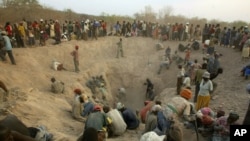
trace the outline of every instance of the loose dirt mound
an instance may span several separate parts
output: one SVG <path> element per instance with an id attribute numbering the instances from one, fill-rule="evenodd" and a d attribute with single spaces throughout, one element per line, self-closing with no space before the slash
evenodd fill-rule
<path id="1" fill-rule="evenodd" d="M 44 125 L 48 128 L 49 132 L 53 133 L 56 141 L 75 141 L 83 129 L 84 124 L 76 121 L 71 117 L 71 105 L 73 98 L 73 90 L 76 88 L 82 88 L 88 96 L 92 96 L 91 92 L 85 85 L 86 81 L 93 76 L 103 75 L 107 83 L 107 101 L 102 102 L 113 106 L 116 101 L 115 96 L 119 87 L 123 87 L 127 89 L 127 101 L 124 101 L 125 105 L 134 109 L 139 109 L 143 106 L 143 102 L 145 98 L 145 87 L 143 84 L 148 77 L 155 84 L 156 94 L 166 91 L 169 93 L 169 98 L 174 95 L 176 82 L 177 66 L 173 63 L 169 70 L 163 70 L 159 76 L 157 73 L 161 57 L 165 50 L 156 50 L 155 45 L 158 41 L 148 38 L 136 37 L 123 39 L 123 45 L 125 57 L 116 59 L 116 44 L 119 40 L 119 37 L 105 37 L 97 40 L 89 41 L 75 41 L 65 42 L 59 45 L 49 45 L 45 47 L 25 48 L 14 48 L 13 52 L 18 66 L 14 66 L 8 63 L 0 63 L 0 78 L 9 88 L 18 94 L 11 94 L 11 98 L 9 98 L 9 106 L 5 106 L 5 111 L 13 113 L 19 118 L 28 126 L 33 126 Z M 222 105 L 226 111 L 235 110 L 240 113 L 241 120 L 245 113 L 247 103 L 245 91 L 245 87 L 246 81 L 239 77 L 239 71 L 244 64 L 240 62 L 240 54 L 229 48 L 218 48 L 217 50 L 223 54 L 221 62 L 224 69 L 224 73 L 214 80 L 218 83 L 217 95 L 216 99 L 211 102 L 211 107 L 216 108 Z M 65 83 L 65 93 L 57 95 L 50 93 L 50 79 L 52 76 Z M 137 141 L 144 127 L 143 123 L 138 131 L 128 131 L 122 136 L 118 138 L 108 139 L 109 140 L 124 140 Z M 74 45 L 79 45 L 80 65 L 80 73 L 73 72 L 73 60 L 70 52 L 74 50 Z M 62 63 L 68 71 L 55 71 L 50 68 L 53 58 Z M 170 46 L 173 52 L 180 42 L 163 42 L 164 47 Z M 201 51 L 193 51 L 191 55 L 192 60 L 196 58 L 201 62 L 202 56 Z M 181 52 L 180 56 L 185 56 Z M 167 98 L 164 94 L 164 98 Z"/>

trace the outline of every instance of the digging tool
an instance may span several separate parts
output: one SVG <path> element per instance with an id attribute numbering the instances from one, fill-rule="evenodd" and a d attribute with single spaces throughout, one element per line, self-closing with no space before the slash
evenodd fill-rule
<path id="1" fill-rule="evenodd" d="M 197 121 L 197 117 L 195 113 L 196 113 L 196 111 L 193 104 L 191 104 L 191 111 L 190 111 L 192 114 L 192 116 L 195 116 L 195 120 L 191 122 L 194 123 L 196 135 L 197 141 L 199 141 L 199 137 L 198 128 Z"/>
<path id="2" fill-rule="evenodd" d="M 199 141 L 199 136 L 197 122 L 197 118 L 195 118 L 194 122 L 196 135 L 197 141 Z"/>

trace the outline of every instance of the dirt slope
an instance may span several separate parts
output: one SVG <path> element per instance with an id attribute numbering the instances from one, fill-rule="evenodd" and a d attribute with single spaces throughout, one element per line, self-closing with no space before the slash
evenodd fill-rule
<path id="1" fill-rule="evenodd" d="M 119 40 L 119 37 L 105 37 L 97 40 L 65 42 L 59 45 L 50 45 L 51 40 L 46 47 L 24 48 L 14 48 L 13 51 L 17 64 L 15 67 L 9 63 L 4 63 L 0 62 L 0 80 L 4 81 L 10 89 L 14 91 L 8 103 L 9 111 L 16 115 L 28 126 L 45 125 L 51 133 L 53 133 L 56 141 L 75 141 L 78 136 L 82 131 L 84 124 L 73 120 L 70 113 L 73 96 L 73 89 L 80 88 L 84 90 L 87 95 L 92 96 L 89 89 L 85 87 L 85 82 L 93 76 L 103 75 L 108 84 L 108 94 L 106 103 L 113 107 L 115 101 L 114 97 L 119 87 L 125 87 L 128 92 L 127 99 L 124 103 L 135 110 L 142 108 L 145 95 L 145 87 L 143 84 L 147 78 L 150 78 L 155 85 L 156 93 L 159 94 L 163 91 L 167 91 L 171 97 L 175 91 L 177 67 L 174 63 L 169 70 L 163 71 L 159 76 L 157 73 L 160 61 L 160 56 L 164 54 L 164 50 L 156 51 L 155 44 L 159 41 L 148 38 L 137 37 L 131 38 L 124 38 L 123 43 L 125 58 L 115 58 L 116 54 L 116 44 Z M 245 113 L 247 102 L 247 96 L 245 90 L 245 86 L 248 81 L 239 76 L 239 72 L 242 66 L 248 62 L 242 63 L 240 59 L 240 53 L 230 48 L 221 48 L 216 49 L 222 54 L 221 63 L 224 69 L 224 73 L 214 80 L 218 83 L 217 95 L 211 103 L 211 107 L 216 108 L 222 105 L 226 111 L 235 110 L 240 113 L 241 121 Z M 64 94 L 59 95 L 55 95 L 50 92 L 50 79 L 53 75 L 58 80 L 65 82 L 66 89 Z M 117 140 L 122 141 L 128 140 L 135 141 L 139 140 L 140 133 L 144 127 L 143 123 L 138 131 L 127 131 L 124 136 L 107 140 L 113 141 Z M 69 53 L 73 50 L 75 45 L 79 45 L 80 65 L 80 73 L 73 72 L 73 60 Z M 69 71 L 55 71 L 50 68 L 51 63 L 53 59 L 63 63 Z M 197 58 L 200 62 L 203 55 L 200 51 L 193 51 L 190 58 L 194 59 Z M 179 43 L 175 42 L 164 42 L 165 47 L 169 46 L 174 50 Z M 181 53 L 182 57 L 185 54 Z"/>

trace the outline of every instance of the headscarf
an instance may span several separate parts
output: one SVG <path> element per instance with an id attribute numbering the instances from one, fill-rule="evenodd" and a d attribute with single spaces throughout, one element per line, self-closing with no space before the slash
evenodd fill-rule
<path id="1" fill-rule="evenodd" d="M 76 94 L 80 94 L 78 95 L 82 94 L 82 91 L 81 90 L 77 88 L 77 89 L 74 90 L 75 95 Z"/>
<path id="2" fill-rule="evenodd" d="M 207 115 L 203 115 L 202 118 L 202 124 L 205 125 L 211 125 L 213 123 L 213 119 L 211 117 Z"/>
<path id="3" fill-rule="evenodd" d="M 217 116 L 216 117 L 218 118 L 224 116 L 225 116 L 225 112 L 223 110 L 219 110 L 218 112 L 217 110 Z"/>
<path id="4" fill-rule="evenodd" d="M 189 100 L 190 98 L 191 100 L 192 94 L 192 93 L 190 89 L 186 89 L 186 88 L 182 90 L 180 94 L 181 96 Z"/>
<path id="5" fill-rule="evenodd" d="M 210 73 L 206 71 L 207 72 L 204 72 L 202 77 L 204 78 L 208 78 L 209 79 L 210 77 Z"/>
<path id="6" fill-rule="evenodd" d="M 119 110 L 123 108 L 124 108 L 124 104 L 123 104 L 120 102 L 118 102 L 116 106 L 117 109 Z"/>
<path id="7" fill-rule="evenodd" d="M 205 107 L 201 109 L 201 111 L 203 115 L 210 115 L 211 109 L 207 107 Z"/>
<path id="8" fill-rule="evenodd" d="M 100 105 L 95 105 L 94 107 L 94 111 L 101 111 L 101 109 L 102 109 Z"/>
<path id="9" fill-rule="evenodd" d="M 239 115 L 237 113 L 233 112 L 230 113 L 228 118 L 229 118 L 234 121 L 238 120 L 239 119 Z"/>
<path id="10" fill-rule="evenodd" d="M 148 101 L 144 101 L 144 102 L 145 107 L 148 103 L 149 104 L 150 101 L 146 100 Z"/>
<path id="11" fill-rule="evenodd" d="M 152 112 L 156 112 L 161 111 L 162 107 L 161 106 L 156 104 L 157 105 L 154 105 L 151 109 Z"/>

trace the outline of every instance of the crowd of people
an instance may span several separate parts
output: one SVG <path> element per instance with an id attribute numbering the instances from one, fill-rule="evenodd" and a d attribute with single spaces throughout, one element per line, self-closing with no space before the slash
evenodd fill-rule
<path id="1" fill-rule="evenodd" d="M 27 21 L 24 19 L 19 22 L 15 23 L 6 22 L 5 26 L 0 27 L 1 31 L 7 31 L 6 35 L 11 39 L 11 42 L 14 47 L 20 47 L 33 46 L 37 45 L 38 40 L 38 44 L 42 46 L 46 45 L 46 40 L 50 38 L 55 40 L 55 44 L 57 44 L 61 43 L 61 40 L 69 40 L 74 39 L 81 40 L 79 39 L 88 40 L 88 38 L 95 39 L 93 38 L 98 39 L 98 37 L 107 35 L 107 23 L 103 20 L 98 21 L 96 20 L 91 20 L 74 21 L 66 20 L 62 23 L 61 23 L 57 20 L 51 20 L 53 19 L 45 20 L 43 19 L 31 21 Z"/>
<path id="2" fill-rule="evenodd" d="M 168 40 L 171 41 L 188 41 L 201 40 L 203 44 L 207 40 L 211 41 L 210 45 L 213 49 L 214 44 L 218 44 L 222 46 L 232 47 L 243 51 L 242 55 L 244 58 L 249 56 L 248 50 L 249 45 L 245 44 L 249 38 L 248 33 L 248 26 L 235 27 L 221 27 L 220 24 L 205 24 L 202 28 L 198 23 L 197 25 L 186 23 L 172 23 L 162 24 L 155 22 L 151 22 L 136 20 L 132 22 L 123 20 L 121 24 L 119 20 L 115 24 L 109 23 L 110 27 L 109 32 L 106 25 L 108 25 L 106 21 L 93 19 L 94 20 L 85 19 L 87 20 L 74 20 L 76 21 L 66 20 L 63 22 L 56 20 L 51 19 L 47 20 L 42 19 L 38 20 L 31 21 L 27 21 L 24 19 L 17 23 L 6 22 L 5 26 L 0 26 L 0 31 L 7 31 L 2 33 L 8 36 L 12 47 L 11 47 L 8 45 L 5 50 L 9 50 L 8 51 L 9 56 L 13 56 L 9 52 L 13 46 L 14 47 L 22 47 L 33 46 L 37 45 L 37 40 L 39 41 L 39 45 L 46 46 L 46 40 L 50 38 L 55 39 L 55 44 L 59 44 L 63 39 L 68 41 L 72 39 L 80 40 L 97 39 L 104 36 L 110 35 L 114 35 L 127 37 L 136 36 L 150 37 L 154 39 L 159 39 L 162 41 Z M 122 57 L 123 56 L 122 43 L 120 40 L 118 47 L 117 56 L 120 51 Z M 15 63 L 13 57 L 11 57 L 12 63 Z M 3 55 L 1 55 L 1 59 L 4 60 Z"/>
<path id="3" fill-rule="evenodd" d="M 92 94 L 96 97 L 101 94 L 101 98 L 100 96 L 101 99 L 106 99 L 106 97 L 107 85 L 105 80 L 103 76 L 101 75 L 99 76 L 93 76 L 88 80 L 86 81 L 85 85 L 90 89 Z"/>
<path id="4" fill-rule="evenodd" d="M 46 45 L 42 42 L 50 37 L 56 40 L 55 44 L 61 43 L 61 39 L 65 35 L 68 41 L 73 38 L 78 40 L 82 39 L 84 40 L 88 40 L 88 38 L 94 39 L 98 39 L 98 37 L 110 35 L 115 35 L 127 37 L 132 36 L 138 36 L 151 37 L 155 39 L 170 40 L 183 41 L 202 40 L 202 44 L 208 39 L 210 39 L 213 35 L 217 40 L 220 45 L 228 46 L 232 47 L 233 46 L 241 48 L 244 44 L 243 38 L 244 34 L 248 33 L 248 26 L 235 27 L 224 27 L 222 28 L 220 24 L 205 24 L 202 28 L 199 24 L 179 23 L 171 23 L 161 24 L 156 22 L 152 22 L 136 20 L 132 22 L 128 21 L 117 21 L 115 24 L 109 23 L 110 26 L 109 33 L 107 27 L 108 25 L 106 21 L 93 19 L 93 20 L 85 19 L 87 20 L 66 20 L 62 22 L 52 19 L 43 19 L 31 21 L 27 21 L 24 19 L 19 22 L 15 23 L 6 22 L 4 27 L 1 24 L 1 30 L 7 32 L 7 36 L 11 39 L 16 40 L 16 47 L 24 47 L 27 45 L 31 46 L 35 44 L 35 40 L 39 40 L 39 45 Z"/>

